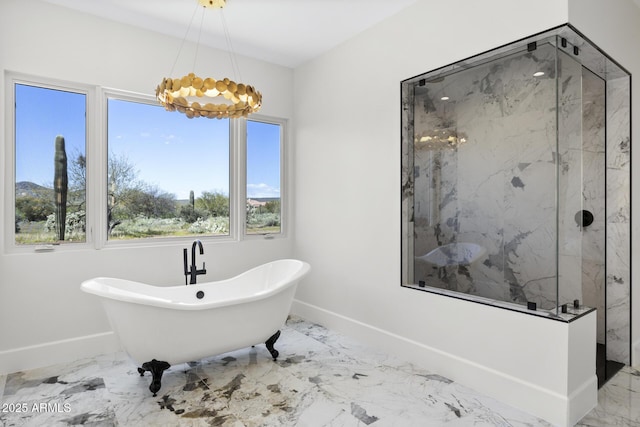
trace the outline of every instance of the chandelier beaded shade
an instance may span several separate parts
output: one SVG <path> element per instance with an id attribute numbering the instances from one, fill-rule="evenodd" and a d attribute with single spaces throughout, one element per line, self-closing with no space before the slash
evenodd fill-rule
<path id="1" fill-rule="evenodd" d="M 211 77 L 201 78 L 192 73 L 180 78 L 165 77 L 156 89 L 156 98 L 164 107 L 168 111 L 177 111 L 183 113 L 189 118 L 201 117 L 218 119 L 246 117 L 250 114 L 258 111 L 262 104 L 262 95 L 251 86 L 236 82 L 228 78 L 217 80 Z M 207 8 L 223 8 L 226 0 L 198 0 L 199 4 Z M 225 36 L 230 47 L 230 39 L 225 25 Z"/>

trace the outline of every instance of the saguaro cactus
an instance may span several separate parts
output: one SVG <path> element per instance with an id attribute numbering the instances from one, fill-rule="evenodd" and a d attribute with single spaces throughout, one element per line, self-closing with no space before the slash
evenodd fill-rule
<path id="1" fill-rule="evenodd" d="M 196 198 L 194 194 L 192 189 L 190 192 L 189 190 L 189 209 L 191 209 L 191 214 L 193 214 L 196 210 Z"/>
<path id="2" fill-rule="evenodd" d="M 55 224 L 57 237 L 60 241 L 65 239 L 66 208 L 67 206 L 68 181 L 67 164 L 67 159 L 65 147 L 65 140 L 63 136 L 57 135 L 55 141 L 54 168 L 54 182 Z"/>

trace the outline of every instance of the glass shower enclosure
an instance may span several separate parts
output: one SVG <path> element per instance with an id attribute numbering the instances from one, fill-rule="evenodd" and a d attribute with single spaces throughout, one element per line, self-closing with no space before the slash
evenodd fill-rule
<path id="1" fill-rule="evenodd" d="M 630 74 L 590 42 L 568 24 L 401 82 L 402 100 L 402 286 L 447 295 L 567 321 L 585 311 L 585 306 L 599 309 L 599 341 L 605 342 L 607 302 L 628 300 L 618 323 L 629 323 L 628 291 L 629 278 Z M 614 358 L 628 364 L 629 344 L 627 337 Z M 616 281 L 627 281 L 622 288 Z"/>

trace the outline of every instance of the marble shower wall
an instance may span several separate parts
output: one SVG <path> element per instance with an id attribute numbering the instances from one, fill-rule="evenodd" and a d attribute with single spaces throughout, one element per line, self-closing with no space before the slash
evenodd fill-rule
<path id="1" fill-rule="evenodd" d="M 630 364 L 630 76 L 597 49 L 580 39 L 577 57 L 572 45 L 556 49 L 562 39 L 538 39 L 536 50 L 502 48 L 492 53 L 411 79 L 403 88 L 402 136 L 403 283 L 434 287 L 524 305 L 534 301 L 539 309 L 555 310 L 559 305 L 577 300 L 598 310 L 598 342 L 607 344 L 607 359 Z M 446 245 L 450 258 L 451 248 L 464 242 L 481 246 L 485 252 L 476 262 L 439 264 L 429 253 Z M 458 135 L 459 144 L 444 144 L 438 149 L 432 137 L 436 135 Z M 576 216 L 584 209 L 593 213 L 594 223 L 582 229 Z M 561 34 L 573 37 L 569 31 Z"/>
<path id="2" fill-rule="evenodd" d="M 606 176 L 606 209 L 607 213 L 606 224 L 607 237 L 606 246 L 606 329 L 607 359 L 630 364 L 630 278 L 631 235 L 630 196 L 630 155 L 631 141 L 630 118 L 630 77 L 627 76 L 607 81 L 606 134 L 607 145 L 606 150 L 607 165 Z"/>

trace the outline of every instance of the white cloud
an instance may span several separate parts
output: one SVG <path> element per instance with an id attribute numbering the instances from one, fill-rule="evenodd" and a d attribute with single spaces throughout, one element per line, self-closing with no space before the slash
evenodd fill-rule
<path id="1" fill-rule="evenodd" d="M 265 183 L 260 183 L 258 184 L 247 184 L 247 197 L 252 198 L 263 198 L 280 197 L 280 189 L 269 185 Z"/>
<path id="2" fill-rule="evenodd" d="M 173 134 L 166 135 L 164 134 L 160 137 L 164 139 L 164 144 L 167 145 L 171 144 L 172 140 L 176 139 L 175 138 L 175 135 Z"/>

